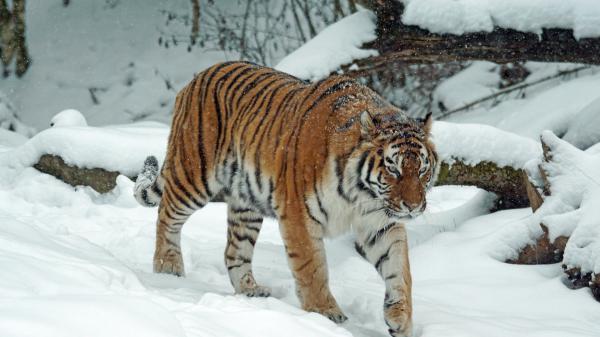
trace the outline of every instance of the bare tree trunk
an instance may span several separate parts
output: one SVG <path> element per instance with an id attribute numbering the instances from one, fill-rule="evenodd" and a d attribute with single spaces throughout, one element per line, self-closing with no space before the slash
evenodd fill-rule
<path id="1" fill-rule="evenodd" d="M 191 0 L 192 4 L 192 15 L 191 40 L 191 45 L 195 45 L 196 42 L 199 35 L 200 17 L 200 5 L 199 0 Z M 64 0 L 67 1 L 69 0 Z"/>
<path id="2" fill-rule="evenodd" d="M 310 15 L 310 11 L 308 1 L 304 0 L 304 5 L 302 6 L 303 5 L 299 3 L 299 7 L 301 8 L 306 19 L 310 34 L 311 38 L 317 35 L 317 32 Z"/>
<path id="3" fill-rule="evenodd" d="M 16 62 L 15 74 L 20 77 L 28 70 L 30 63 L 30 59 L 26 43 L 25 28 L 25 0 L 13 0 L 13 6 L 12 13 L 9 9 L 6 0 L 0 0 L 0 58 L 2 62 L 5 77 L 9 75 L 8 67 L 14 58 Z"/>

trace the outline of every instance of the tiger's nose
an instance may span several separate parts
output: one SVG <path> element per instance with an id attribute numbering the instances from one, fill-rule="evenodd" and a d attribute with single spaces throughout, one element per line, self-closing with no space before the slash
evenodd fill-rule
<path id="1" fill-rule="evenodd" d="M 420 202 L 414 203 L 410 202 L 402 201 L 403 205 L 409 210 L 407 211 L 412 211 L 418 208 L 418 207 L 422 207 L 422 204 Z"/>

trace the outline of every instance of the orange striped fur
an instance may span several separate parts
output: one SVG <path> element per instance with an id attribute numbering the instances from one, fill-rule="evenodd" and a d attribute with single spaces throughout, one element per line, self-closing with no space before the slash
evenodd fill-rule
<path id="1" fill-rule="evenodd" d="M 336 76 L 311 84 L 272 69 L 245 62 L 229 62 L 215 65 L 195 77 L 177 96 L 167 154 L 160 173 L 156 159 L 150 156 L 136 184 L 135 198 L 146 206 L 159 205 L 154 271 L 184 275 L 180 244 L 180 230 L 188 217 L 218 194 L 223 195 L 228 205 L 228 227 L 225 260 L 234 291 L 252 296 L 269 296 L 269 289 L 258 285 L 252 273 L 251 265 L 253 250 L 264 216 L 277 219 L 297 288 L 297 293 L 304 309 L 320 313 L 339 323 L 346 319 L 329 290 L 323 238 L 352 230 L 356 233 L 356 250 L 375 266 L 386 283 L 385 318 L 392 336 L 407 336 L 411 330 L 411 284 L 404 219 L 420 214 L 425 207 L 425 192 L 435 178 L 437 157 L 429 139 L 430 117 L 424 122 L 415 121 L 385 101 L 370 89 L 347 77 Z"/>

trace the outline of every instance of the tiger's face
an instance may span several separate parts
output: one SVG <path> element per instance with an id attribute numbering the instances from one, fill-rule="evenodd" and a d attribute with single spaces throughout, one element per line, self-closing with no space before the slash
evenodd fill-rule
<path id="1" fill-rule="evenodd" d="M 359 161 L 360 172 L 358 182 L 359 188 L 367 193 L 385 213 L 390 218 L 416 217 L 426 209 L 426 191 L 433 185 L 437 172 L 437 155 L 431 142 L 429 136 L 432 120 L 430 114 L 423 123 L 411 120 L 400 122 L 393 120 L 386 123 L 372 119 L 365 121 L 361 120 L 371 133 L 367 135 L 369 147 L 368 151 L 363 152 L 363 156 Z"/>

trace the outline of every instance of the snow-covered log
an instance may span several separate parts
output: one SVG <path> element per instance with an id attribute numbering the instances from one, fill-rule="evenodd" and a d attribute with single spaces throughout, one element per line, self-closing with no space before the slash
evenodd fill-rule
<path id="1" fill-rule="evenodd" d="M 591 149 L 587 151 L 582 151 L 548 131 L 542 134 L 543 156 L 527 164 L 527 170 L 532 187 L 535 191 L 534 198 L 541 197 L 543 201 L 530 220 L 530 235 L 534 242 L 523 248 L 518 258 L 510 262 L 532 264 L 562 262 L 571 287 L 591 286 L 595 297 L 600 301 L 600 155 Z"/>
<path id="2" fill-rule="evenodd" d="M 65 118 L 54 118 L 55 126 L 38 134 L 26 143 L 12 151 L 0 154 L 0 161 L 8 161 L 13 165 L 32 166 L 43 172 L 50 174 L 67 183 L 74 186 L 82 185 L 89 186 L 101 193 L 110 192 L 116 185 L 116 177 L 121 174 L 132 178 L 136 177 L 146 156 L 153 154 L 162 161 L 165 152 L 168 129 L 165 125 L 146 123 L 98 128 L 85 126 L 71 111 L 56 116 Z M 526 162 L 539 155 L 539 144 L 532 140 L 485 125 L 436 122 L 433 127 L 433 139 L 442 162 L 437 185 L 471 185 L 493 192 L 498 196 L 495 209 L 519 208 L 528 206 L 527 192 L 522 177 L 522 169 Z"/>
<path id="3" fill-rule="evenodd" d="M 115 171 L 110 171 L 100 168 L 83 168 L 76 166 L 67 164 L 61 157 L 56 155 L 45 154 L 40 157 L 37 163 L 32 166 L 40 171 L 51 175 L 73 186 L 88 186 L 100 193 L 106 193 L 112 191 L 116 186 L 116 180 L 120 173 Z"/>
<path id="4" fill-rule="evenodd" d="M 498 63 L 521 61 L 564 62 L 600 64 L 600 5 L 593 1 L 566 1 L 551 0 L 543 2 L 521 1 L 486 1 L 481 4 L 470 1 L 440 0 L 362 0 L 362 4 L 377 15 L 376 29 L 377 39 L 364 45 L 364 49 L 376 49 L 380 55 L 357 61 L 349 71 L 358 76 L 380 69 L 394 62 L 411 63 L 440 63 L 453 61 L 486 60 Z"/>
<path id="5" fill-rule="evenodd" d="M 501 209 L 527 207 L 529 203 L 526 187 L 524 183 L 522 169 L 526 163 L 540 154 L 539 143 L 527 138 L 486 125 L 476 124 L 459 124 L 436 121 L 432 130 L 434 142 L 442 163 L 437 183 L 439 185 L 472 185 L 496 193 L 498 197 L 495 209 Z"/>
<path id="6" fill-rule="evenodd" d="M 74 186 L 82 185 L 91 187 L 101 193 L 108 192 L 116 186 L 116 179 L 119 174 L 129 177 L 136 177 L 147 155 L 155 155 L 162 160 L 166 149 L 166 141 L 169 130 L 164 124 L 147 122 L 127 125 L 100 127 L 90 127 L 82 125 L 83 121 L 78 118 L 70 118 L 78 115 L 60 113 L 54 120 L 54 126 L 39 133 L 23 144 L 9 151 L 0 153 L 0 163 L 12 168 L 34 167 L 43 172 L 50 174 L 67 183 Z"/>

